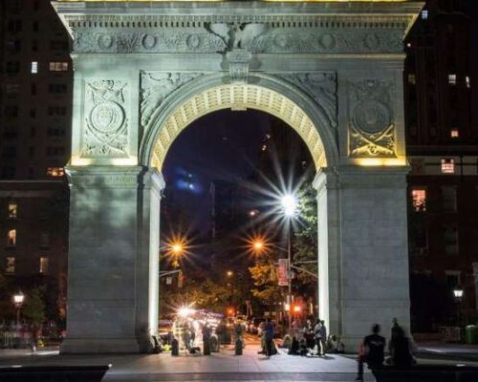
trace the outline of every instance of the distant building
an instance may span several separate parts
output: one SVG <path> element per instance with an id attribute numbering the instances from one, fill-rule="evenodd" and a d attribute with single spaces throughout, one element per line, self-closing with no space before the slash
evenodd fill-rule
<path id="1" fill-rule="evenodd" d="M 438 326 L 457 324 L 458 314 L 462 312 L 461 319 L 476 322 L 477 313 L 478 261 L 478 161 L 478 121 L 473 118 L 472 95 L 472 75 L 476 73 L 470 60 L 470 16 L 464 11 L 464 1 L 429 0 L 406 41 L 405 88 L 405 97 L 407 132 L 407 147 L 411 170 L 408 180 L 410 204 L 409 213 L 409 230 L 412 314 L 413 331 L 437 330 Z M 459 288 L 464 290 L 463 299 L 454 301 L 453 290 Z"/>
<path id="2" fill-rule="evenodd" d="M 33 0 L 29 1 L 3 0 L 0 4 L 0 204 L 0 232 L 2 245 L 0 245 L 0 270 L 14 284 L 34 275 L 45 275 L 55 278 L 57 285 L 65 283 L 62 277 L 66 277 L 68 214 L 68 191 L 64 171 L 64 167 L 70 156 L 73 70 L 69 52 L 69 42 L 67 33 L 53 9 L 49 0 Z M 62 288 L 60 300 L 65 298 L 66 288 Z"/>

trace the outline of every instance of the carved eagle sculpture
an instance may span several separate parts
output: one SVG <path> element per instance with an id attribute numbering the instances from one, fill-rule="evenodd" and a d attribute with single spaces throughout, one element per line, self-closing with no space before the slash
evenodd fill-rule
<path id="1" fill-rule="evenodd" d="M 207 23 L 205 26 L 206 30 L 222 39 L 227 47 L 227 50 L 242 49 L 251 50 L 253 43 L 268 29 L 266 24 L 252 23 L 242 23 L 237 22 L 233 23 Z"/>

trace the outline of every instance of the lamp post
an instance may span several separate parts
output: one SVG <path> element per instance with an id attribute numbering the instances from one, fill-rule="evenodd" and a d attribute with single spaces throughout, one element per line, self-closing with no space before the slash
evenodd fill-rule
<path id="1" fill-rule="evenodd" d="M 24 295 L 20 290 L 18 294 L 13 295 L 13 301 L 14 305 L 17 310 L 16 315 L 16 324 L 19 325 L 20 321 L 20 313 L 24 300 Z"/>
<path id="2" fill-rule="evenodd" d="M 297 213 L 297 198 L 293 195 L 289 194 L 282 197 L 281 201 L 282 209 L 283 214 L 286 219 L 288 235 L 288 240 L 287 253 L 288 259 L 287 263 L 288 291 L 288 304 L 289 308 L 288 312 L 289 320 L 288 325 L 290 330 L 291 324 L 292 312 L 290 311 L 290 307 L 292 304 L 292 282 L 291 267 L 292 249 L 291 245 L 292 227 L 292 220 Z"/>
<path id="3" fill-rule="evenodd" d="M 461 329 L 461 303 L 463 296 L 464 291 L 463 290 L 461 287 L 457 286 L 453 291 L 454 296 L 458 306 L 457 313 L 457 317 L 458 325 Z"/>

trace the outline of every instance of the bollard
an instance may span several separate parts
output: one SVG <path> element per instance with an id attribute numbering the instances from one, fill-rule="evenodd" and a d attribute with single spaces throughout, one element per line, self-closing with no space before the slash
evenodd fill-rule
<path id="1" fill-rule="evenodd" d="M 215 335 L 213 335 L 210 340 L 210 350 L 213 352 L 219 352 L 219 344 L 218 337 Z"/>
<path id="2" fill-rule="evenodd" d="M 242 338 L 237 338 L 236 342 L 235 343 L 235 355 L 243 355 L 243 343 L 241 339 Z"/>
<path id="3" fill-rule="evenodd" d="M 179 347 L 178 340 L 175 338 L 173 338 L 171 342 L 171 355 L 174 356 L 179 356 Z"/>

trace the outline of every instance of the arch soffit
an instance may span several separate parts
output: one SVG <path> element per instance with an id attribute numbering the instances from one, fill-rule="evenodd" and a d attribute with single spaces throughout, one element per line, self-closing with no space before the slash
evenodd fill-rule
<path id="1" fill-rule="evenodd" d="M 167 153 L 174 141 L 184 129 L 194 121 L 212 112 L 230 108 L 235 111 L 253 109 L 266 112 L 279 118 L 288 124 L 299 134 L 306 144 L 311 154 L 317 171 L 321 168 L 334 165 L 337 161 L 338 151 L 332 129 L 325 115 L 310 97 L 301 90 L 292 85 L 272 76 L 264 75 L 250 76 L 250 83 L 224 83 L 224 77 L 215 75 L 199 78 L 173 92 L 154 113 L 146 136 L 142 143 L 141 152 L 142 163 L 147 164 L 161 171 Z"/>

